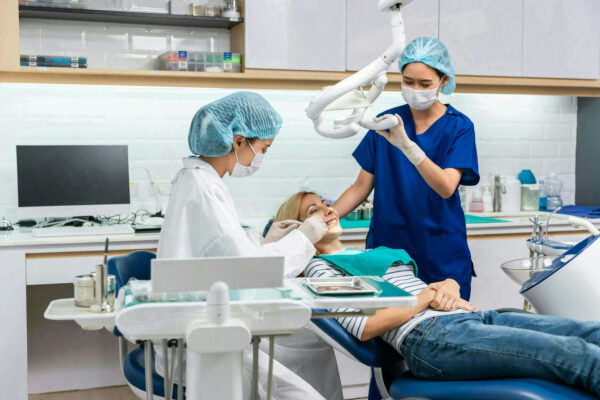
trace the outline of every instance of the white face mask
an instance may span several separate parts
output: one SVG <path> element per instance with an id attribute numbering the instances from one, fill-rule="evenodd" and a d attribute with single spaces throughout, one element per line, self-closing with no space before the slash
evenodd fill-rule
<path id="1" fill-rule="evenodd" d="M 255 173 L 260 167 L 264 158 L 264 154 L 255 152 L 251 144 L 248 142 L 251 149 L 254 154 L 254 158 L 249 166 L 245 166 L 239 163 L 238 155 L 236 150 L 235 152 L 236 158 L 236 163 L 233 170 L 229 176 L 236 177 L 244 177 L 249 176 Z"/>
<path id="2" fill-rule="evenodd" d="M 410 107 L 416 110 L 425 110 L 432 106 L 433 103 L 438 99 L 437 94 L 437 90 L 441 84 L 442 80 L 441 78 L 437 87 L 433 89 L 423 90 L 416 90 L 406 86 L 402 86 L 402 95 L 405 100 Z"/>

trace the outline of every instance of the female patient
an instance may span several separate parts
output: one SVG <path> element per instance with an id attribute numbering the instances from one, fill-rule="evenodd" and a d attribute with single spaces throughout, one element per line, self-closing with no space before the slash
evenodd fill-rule
<path id="1" fill-rule="evenodd" d="M 582 387 L 600 397 L 600 322 L 582 322 L 550 316 L 515 313 L 497 313 L 493 311 L 475 311 L 471 304 L 460 298 L 459 286 L 453 279 L 427 285 L 416 276 L 414 263 L 409 262 L 404 265 L 394 263 L 385 270 L 384 279 L 417 297 L 419 303 L 413 308 L 390 308 L 378 311 L 374 316 L 366 317 L 338 318 L 339 323 L 360 341 L 380 336 L 404 357 L 411 372 L 418 378 L 437 380 L 460 380 L 511 377 L 531 377 L 561 381 L 567 384 Z M 359 255 L 364 252 L 345 248 L 339 239 L 341 229 L 336 211 L 314 193 L 300 192 L 293 195 L 280 209 L 275 220 L 292 219 L 303 221 L 312 215 L 320 215 L 328 227 L 328 232 L 315 246 L 320 255 Z M 314 257 L 305 270 L 305 277 L 335 277 L 343 274 L 332 262 Z"/>

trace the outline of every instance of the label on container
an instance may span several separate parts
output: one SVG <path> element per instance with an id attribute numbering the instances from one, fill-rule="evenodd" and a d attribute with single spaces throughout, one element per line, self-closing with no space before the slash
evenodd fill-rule
<path id="1" fill-rule="evenodd" d="M 74 68 L 79 68 L 79 64 L 77 63 L 71 63 L 71 67 Z"/>
<path id="2" fill-rule="evenodd" d="M 35 67 L 37 66 L 37 62 L 30 62 L 28 63 L 30 67 Z"/>
<path id="3" fill-rule="evenodd" d="M 227 72 L 231 72 L 232 70 L 232 63 L 224 63 L 223 66 L 224 71 Z"/>
<path id="4" fill-rule="evenodd" d="M 226 60 L 232 60 L 232 53 L 230 52 L 226 52 L 224 53 L 223 54 L 223 59 Z"/>
<path id="5" fill-rule="evenodd" d="M 187 70 L 187 61 L 179 61 L 178 66 L 179 70 Z"/>
<path id="6" fill-rule="evenodd" d="M 72 63 L 78 63 L 79 61 L 79 57 L 77 56 L 73 56 L 73 58 L 72 56 L 70 60 L 71 62 Z"/>
<path id="7" fill-rule="evenodd" d="M 178 56 L 179 60 L 183 60 L 183 61 L 187 60 L 187 53 L 188 55 L 187 51 L 178 51 Z"/>

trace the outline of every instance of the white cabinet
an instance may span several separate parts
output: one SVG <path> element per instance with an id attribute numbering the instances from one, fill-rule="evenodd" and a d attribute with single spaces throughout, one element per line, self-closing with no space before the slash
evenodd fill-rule
<path id="1" fill-rule="evenodd" d="M 600 72 L 600 0 L 524 0 L 523 76 L 532 77 L 541 77 L 587 79 L 598 79 Z"/>
<path id="2" fill-rule="evenodd" d="M 245 0 L 245 66 L 249 68 L 344 71 L 346 56 L 345 32 L 346 22 L 346 0 Z"/>
<path id="3" fill-rule="evenodd" d="M 392 44 L 392 34 L 390 24 L 390 15 L 378 11 L 377 2 L 373 0 L 347 0 L 347 25 L 346 29 L 347 45 L 347 54 L 346 69 L 352 71 L 359 70 L 382 54 L 386 48 Z M 405 25 L 406 43 L 419 36 L 438 37 L 438 14 L 439 0 L 416 0 L 402 9 L 402 13 Z M 398 71 L 398 66 L 394 65 L 391 71 Z"/>
<path id="4" fill-rule="evenodd" d="M 523 0 L 442 0 L 440 4 L 440 38 L 448 48 L 456 74 L 463 75 L 515 76 L 520 76 L 522 64 Z"/>

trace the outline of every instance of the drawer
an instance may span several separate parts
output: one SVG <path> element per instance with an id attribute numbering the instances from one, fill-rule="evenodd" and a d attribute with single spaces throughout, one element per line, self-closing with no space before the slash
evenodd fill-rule
<path id="1" fill-rule="evenodd" d="M 91 251 L 87 252 L 51 253 L 34 253 L 26 255 L 26 279 L 27 285 L 57 284 L 64 283 L 72 283 L 76 275 L 87 274 L 95 270 L 95 266 L 103 262 L 104 255 L 102 251 Z M 141 249 L 134 249 L 130 250 L 118 250 L 109 252 L 109 257 L 126 254 Z M 147 251 L 155 252 L 155 249 L 147 249 Z"/>

